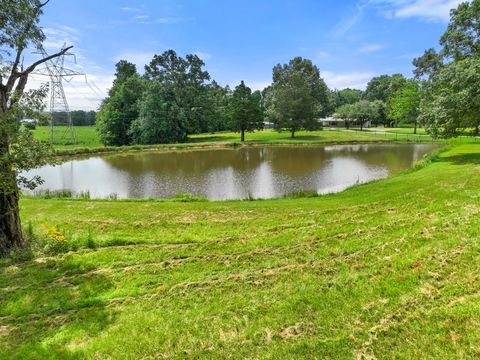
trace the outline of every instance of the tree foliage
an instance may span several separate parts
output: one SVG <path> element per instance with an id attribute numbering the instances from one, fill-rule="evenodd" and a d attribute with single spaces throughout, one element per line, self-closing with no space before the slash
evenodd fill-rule
<path id="1" fill-rule="evenodd" d="M 170 143 L 182 141 L 186 139 L 188 131 L 188 121 L 183 110 L 174 99 L 176 95 L 172 88 L 156 81 L 148 82 L 147 89 L 144 96 L 139 104 L 140 113 L 138 118 L 133 124 L 130 131 L 134 143 L 145 144 Z"/>
<path id="2" fill-rule="evenodd" d="M 367 122 L 378 123 L 383 116 L 385 104 L 379 100 L 370 101 L 366 100 L 361 100 L 357 102 L 352 104 L 346 104 L 339 107 L 336 111 L 335 117 L 342 119 L 346 121 L 347 129 L 350 124 L 355 124 L 360 125 L 361 129 L 365 126 Z"/>
<path id="3" fill-rule="evenodd" d="M 358 89 L 354 89 L 346 88 L 347 89 L 338 90 L 334 91 L 334 96 L 335 108 L 337 108 L 346 104 L 352 104 L 357 102 L 361 100 L 363 96 L 363 91 Z"/>
<path id="4" fill-rule="evenodd" d="M 273 81 L 267 110 L 269 119 L 275 123 L 280 128 L 285 128 L 289 130 L 293 138 L 297 130 L 304 129 L 311 130 L 317 128 L 319 125 L 318 119 L 329 112 L 331 105 L 328 87 L 320 76 L 320 71 L 310 60 L 296 57 L 287 64 L 282 65 L 278 64 L 273 69 Z"/>
<path id="5" fill-rule="evenodd" d="M 386 112 L 388 118 L 393 120 L 397 124 L 401 122 L 412 123 L 415 125 L 415 134 L 416 130 L 417 120 L 419 115 L 420 99 L 420 95 L 419 82 L 415 80 L 407 80 L 402 87 L 392 94 L 392 96 L 388 99 Z"/>
<path id="6" fill-rule="evenodd" d="M 254 132 L 252 131 L 263 129 L 263 117 L 261 93 L 257 91 L 252 94 L 251 89 L 244 84 L 243 80 L 239 85 L 235 87 L 230 103 L 231 119 L 231 129 L 235 131 L 241 132 L 241 141 L 245 141 L 245 132 Z"/>
<path id="7" fill-rule="evenodd" d="M 383 75 L 376 77 L 372 78 L 368 84 L 364 94 L 364 99 L 371 101 L 376 100 L 380 100 L 386 102 L 391 95 L 400 88 L 402 87 L 406 80 L 402 74 L 395 74 L 391 75 Z"/>
<path id="8" fill-rule="evenodd" d="M 101 141 L 106 145 L 113 145 L 118 146 L 131 144 L 132 140 L 129 133 L 131 125 L 139 116 L 139 101 L 142 97 L 143 92 L 145 88 L 145 82 L 137 73 L 135 65 L 122 60 L 116 64 L 116 76 L 112 87 L 109 91 L 109 95 L 104 101 L 96 119 L 97 127 Z"/>
<path id="9" fill-rule="evenodd" d="M 419 120 L 430 133 L 436 136 L 448 137 L 457 135 L 459 129 L 472 128 L 478 134 L 479 122 L 479 100 L 478 91 L 480 84 L 478 75 L 480 56 L 480 0 L 473 0 L 461 4 L 451 12 L 451 18 L 447 29 L 440 39 L 441 50 L 437 52 L 432 49 L 427 50 L 423 56 L 414 60 L 416 77 L 426 77 L 425 89 L 421 98 Z"/>
<path id="10" fill-rule="evenodd" d="M 476 58 L 468 58 L 458 61 L 454 61 L 442 67 L 426 85 L 425 94 L 421 102 L 421 110 L 420 121 L 430 133 L 436 136 L 448 137 L 458 135 L 458 130 L 470 128 L 473 128 L 477 135 L 480 124 L 480 59 Z"/>
<path id="11" fill-rule="evenodd" d="M 68 47 L 54 54 L 37 60 L 25 67 L 23 63 L 23 53 L 28 48 L 41 49 L 45 36 L 39 24 L 39 19 L 46 4 L 36 0 L 1 0 L 0 5 L 0 257 L 6 255 L 13 249 L 24 246 L 25 242 L 22 234 L 18 203 L 19 197 L 19 185 L 33 189 L 42 180 L 38 178 L 28 179 L 21 175 L 21 170 L 27 170 L 43 164 L 48 153 L 48 147 L 34 140 L 32 135 L 21 127 L 19 123 L 20 117 L 26 115 L 33 117 L 40 114 L 44 107 L 43 101 L 48 89 L 44 87 L 36 90 L 24 91 L 29 75 L 40 65 L 63 54 L 72 47 Z"/>

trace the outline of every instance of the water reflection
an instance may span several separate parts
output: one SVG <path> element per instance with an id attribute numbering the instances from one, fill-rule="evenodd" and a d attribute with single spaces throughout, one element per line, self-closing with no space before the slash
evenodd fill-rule
<path id="1" fill-rule="evenodd" d="M 179 193 L 188 193 L 209 198 L 213 200 L 236 199 L 249 197 L 262 198 L 276 197 L 301 190 L 315 190 L 322 193 L 342 190 L 351 185 L 389 176 L 409 167 L 417 160 L 436 146 L 432 144 L 362 144 L 354 145 L 279 147 L 254 147 L 234 149 L 222 149 L 191 151 L 136 153 L 94 157 L 69 161 L 58 166 L 47 166 L 31 171 L 28 175 L 39 175 L 46 181 L 40 189 L 70 189 L 76 192 L 89 191 L 93 197 L 105 197 L 113 193 L 122 198 L 165 197 L 172 197 Z"/>

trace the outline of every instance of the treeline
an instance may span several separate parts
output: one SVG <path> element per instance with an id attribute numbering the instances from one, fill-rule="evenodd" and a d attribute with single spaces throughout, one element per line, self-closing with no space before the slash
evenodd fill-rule
<path id="1" fill-rule="evenodd" d="M 144 75 L 139 74 L 135 64 L 122 60 L 116 64 L 115 80 L 97 115 L 97 126 L 102 142 L 107 145 L 147 144 L 181 142 L 190 134 L 229 130 L 239 132 L 241 141 L 245 141 L 245 133 L 262 129 L 266 121 L 273 123 L 276 128 L 288 130 L 293 138 L 298 130 L 314 130 L 322 128 L 320 119 L 333 115 L 345 119 L 347 124 L 363 126 L 368 120 L 377 125 L 394 126 L 416 122 L 416 113 L 400 111 L 398 104 L 416 81 L 406 79 L 402 74 L 384 75 L 371 79 L 365 91 L 354 89 L 330 90 L 320 75 L 320 70 L 310 60 L 297 57 L 286 64 L 277 64 L 272 71 L 272 84 L 261 91 L 252 91 L 243 81 L 232 90 L 228 86 L 223 87 L 213 80 L 204 68 L 205 64 L 198 56 L 191 54 L 182 59 L 174 50 L 169 50 L 160 55 L 156 55 L 145 68 Z"/>
<path id="2" fill-rule="evenodd" d="M 96 122 L 96 112 L 94 111 L 74 110 L 69 112 L 74 126 L 94 126 Z M 68 125 L 68 120 L 67 113 L 63 112 L 53 112 L 53 121 L 55 125 Z M 50 113 L 45 113 L 39 120 L 40 125 L 48 125 L 51 117 Z"/>
<path id="3" fill-rule="evenodd" d="M 293 137 L 299 129 L 317 129 L 320 125 L 318 119 L 334 112 L 333 95 L 321 78 L 319 69 L 309 60 L 298 58 L 293 59 L 287 64 L 274 66 L 272 85 L 262 91 L 252 91 L 243 81 L 232 90 L 228 86 L 223 87 L 213 80 L 204 68 L 204 63 L 198 56 L 190 54 L 183 58 L 177 55 L 175 51 L 169 50 L 160 55 L 155 55 L 151 62 L 145 66 L 144 76 L 139 74 L 135 65 L 124 60 L 117 63 L 114 83 L 97 116 L 97 126 L 102 142 L 107 145 L 145 144 L 178 142 L 185 141 L 189 134 L 229 130 L 241 133 L 240 139 L 244 141 L 245 133 L 263 128 L 265 120 L 275 123 L 276 127 L 289 129 Z"/>
<path id="4" fill-rule="evenodd" d="M 252 91 L 243 81 L 232 90 L 228 86 L 223 87 L 213 80 L 204 68 L 205 64 L 197 55 L 189 54 L 184 59 L 171 50 L 155 56 L 145 68 L 144 75 L 139 74 L 135 65 L 124 60 L 117 63 L 114 83 L 96 116 L 97 126 L 102 142 L 107 145 L 145 144 L 183 142 L 191 134 L 229 130 L 240 132 L 244 142 L 246 132 L 262 129 L 266 121 L 273 123 L 276 128 L 290 131 L 292 138 L 298 130 L 313 130 L 321 128 L 321 119 L 330 116 L 344 120 L 347 127 L 355 125 L 361 128 L 368 124 L 388 126 L 413 126 L 416 132 L 418 123 L 435 136 L 454 136 L 466 129 L 472 129 L 474 135 L 479 133 L 480 115 L 480 26 L 480 0 L 474 0 L 469 3 L 464 3 L 451 13 L 451 19 L 447 29 L 440 42 L 442 49 L 438 52 L 432 49 L 427 50 L 423 56 L 414 60 L 414 78 L 408 79 L 401 74 L 375 76 L 363 91 L 355 89 L 330 90 L 320 75 L 320 71 L 310 60 L 297 57 L 287 63 L 274 66 L 272 73 L 272 84 L 261 91 Z"/>
<path id="5" fill-rule="evenodd" d="M 362 123 L 367 119 L 375 123 L 382 118 L 394 125 L 412 121 L 416 127 L 417 121 L 431 134 L 436 137 L 450 137 L 462 134 L 478 136 L 480 131 L 480 0 L 473 0 L 461 4 L 451 11 L 449 25 L 439 41 L 440 49 L 429 48 L 421 57 L 413 60 L 415 78 L 406 80 L 402 75 L 382 76 L 372 79 L 360 100 L 339 107 L 336 112 L 336 116 Z M 349 93 L 350 98 L 360 94 Z"/>

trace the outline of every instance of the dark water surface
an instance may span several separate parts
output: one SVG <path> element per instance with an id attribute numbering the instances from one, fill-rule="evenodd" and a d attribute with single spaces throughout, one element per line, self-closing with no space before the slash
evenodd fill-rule
<path id="1" fill-rule="evenodd" d="M 29 172 L 28 175 L 40 175 L 46 182 L 39 188 L 52 190 L 69 189 L 75 192 L 89 191 L 91 196 L 100 198 L 115 194 L 120 198 L 168 198 L 180 193 L 189 193 L 213 200 L 278 197 L 301 190 L 314 190 L 320 193 L 340 191 L 352 185 L 386 177 L 395 174 L 412 166 L 414 162 L 435 148 L 435 144 L 361 144 L 353 145 L 245 147 L 236 149 L 215 149 L 192 151 L 131 153 L 129 154 L 96 156 L 85 159 L 75 159 L 56 166 L 46 166 Z"/>

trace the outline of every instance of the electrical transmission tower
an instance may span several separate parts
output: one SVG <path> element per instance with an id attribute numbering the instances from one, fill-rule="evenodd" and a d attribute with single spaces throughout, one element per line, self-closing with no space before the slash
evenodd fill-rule
<path id="1" fill-rule="evenodd" d="M 49 139 L 52 144 L 54 140 L 69 141 L 76 143 L 76 135 L 63 86 L 63 80 L 70 82 L 73 76 L 84 75 L 84 74 L 64 67 L 65 56 L 73 56 L 75 60 L 75 54 L 68 52 L 54 59 L 47 61 L 44 68 L 37 69 L 31 74 L 46 76 L 50 77 L 50 120 Z M 48 55 L 43 48 L 39 52 L 45 59 Z M 56 135 L 55 131 L 60 125 L 65 127 Z M 65 49 L 66 45 L 62 47 Z"/>

